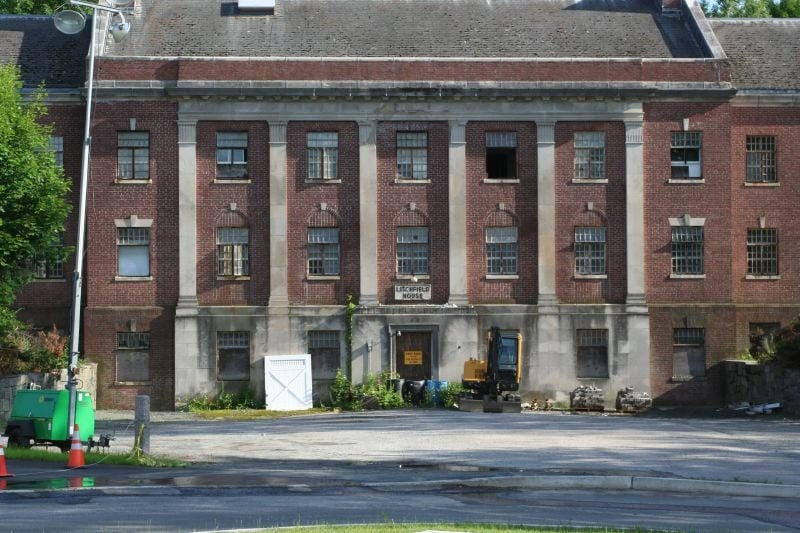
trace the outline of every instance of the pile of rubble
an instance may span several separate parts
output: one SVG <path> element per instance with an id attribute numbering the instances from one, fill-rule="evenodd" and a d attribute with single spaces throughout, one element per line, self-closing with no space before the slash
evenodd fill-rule
<path id="1" fill-rule="evenodd" d="M 618 412 L 637 412 L 652 407 L 652 399 L 647 392 L 636 392 L 633 387 L 626 387 L 618 391 L 615 405 Z"/>
<path id="2" fill-rule="evenodd" d="M 574 410 L 604 411 L 604 395 L 603 390 L 591 385 L 580 385 L 570 393 L 570 407 Z"/>

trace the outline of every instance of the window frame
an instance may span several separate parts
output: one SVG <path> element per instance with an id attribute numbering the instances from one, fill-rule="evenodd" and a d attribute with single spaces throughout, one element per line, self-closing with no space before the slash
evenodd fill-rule
<path id="1" fill-rule="evenodd" d="M 216 131 L 216 179 L 222 181 L 245 181 L 249 180 L 248 158 L 249 136 L 249 132 L 245 131 Z"/>
<path id="2" fill-rule="evenodd" d="M 670 145 L 670 158 L 671 170 L 670 179 L 679 182 L 697 182 L 703 180 L 702 155 L 702 131 L 692 130 L 694 131 L 672 131 Z M 697 153 L 696 158 L 689 155 L 693 150 Z M 685 169 L 685 173 L 681 171 L 677 169 Z"/>
<path id="3" fill-rule="evenodd" d="M 485 176 L 487 181 L 502 182 L 510 181 L 517 182 L 519 178 L 518 157 L 518 140 L 516 131 L 487 131 L 484 136 L 485 156 Z M 498 170 L 503 167 L 501 173 L 506 174 L 510 173 L 513 175 L 498 175 Z"/>
<path id="4" fill-rule="evenodd" d="M 218 226 L 216 230 L 216 239 L 217 279 L 249 279 L 249 248 L 250 232 L 248 226 Z M 246 239 L 242 239 L 240 234 L 238 241 L 236 233 L 244 232 Z"/>
<path id="5" fill-rule="evenodd" d="M 65 260 L 64 253 L 65 247 L 63 233 L 59 237 L 59 244 L 52 247 L 52 253 L 37 252 L 32 261 L 32 273 L 34 281 L 62 281 L 65 279 L 64 270 L 64 264 Z M 51 261 L 47 256 L 60 258 Z"/>
<path id="6" fill-rule="evenodd" d="M 337 278 L 341 277 L 341 233 L 339 227 L 309 227 L 307 230 L 307 260 L 306 262 L 308 278 L 324 279 Z M 328 265 L 333 265 L 335 255 L 335 272 L 327 270 Z M 325 236 L 325 234 L 333 235 L 333 240 Z M 312 239 L 312 233 L 319 234 Z"/>
<path id="7" fill-rule="evenodd" d="M 429 140 L 427 131 L 396 131 L 396 179 L 399 181 L 420 182 L 429 180 L 428 164 L 429 160 Z"/>
<path id="8" fill-rule="evenodd" d="M 607 181 L 606 172 L 606 133 L 602 131 L 580 131 L 574 133 L 573 143 L 574 151 L 574 179 L 580 181 L 598 182 L 603 180 Z"/>
<path id="9" fill-rule="evenodd" d="M 574 267 L 574 274 L 576 278 L 607 278 L 607 228 L 603 226 L 577 226 L 574 231 L 574 252 L 575 258 Z"/>
<path id="10" fill-rule="evenodd" d="M 250 380 L 250 376 L 251 354 L 252 344 L 249 331 L 239 330 L 232 331 L 216 331 L 216 381 L 234 381 L 241 382 Z M 221 365 L 223 359 L 223 355 L 229 355 L 233 357 L 246 358 L 247 366 L 247 373 L 233 374 L 231 377 L 223 373 Z"/>
<path id="11" fill-rule="evenodd" d="M 671 233 L 671 277 L 701 277 L 705 275 L 704 266 L 704 226 L 700 225 L 670 225 Z M 694 237 L 689 233 L 695 233 L 699 234 L 699 239 L 691 240 Z M 683 233 L 683 235 L 676 235 L 676 233 Z M 699 265 L 693 268 L 692 264 Z"/>
<path id="12" fill-rule="evenodd" d="M 671 377 L 672 381 L 689 381 L 698 378 L 705 378 L 707 374 L 707 357 L 705 328 L 693 328 L 684 327 L 680 328 L 673 328 L 673 352 Z M 676 363 L 675 359 L 682 347 L 701 349 L 698 355 L 702 355 L 702 374 L 692 374 L 691 353 L 687 351 L 686 363 L 688 375 L 679 375 L 676 371 Z M 680 338 L 679 332 L 685 333 L 684 338 Z M 695 367 L 699 366 L 695 360 Z M 691 338 L 694 334 L 694 339 Z"/>
<path id="13" fill-rule="evenodd" d="M 747 273 L 748 278 L 771 278 L 779 276 L 779 250 L 778 233 L 776 228 L 747 228 L 746 243 Z M 764 242 L 766 237 L 767 241 L 771 240 L 771 242 Z"/>
<path id="14" fill-rule="evenodd" d="M 115 383 L 145 383 L 150 382 L 151 378 L 150 373 L 150 359 L 151 337 L 150 332 L 144 332 L 125 331 L 121 332 L 117 332 L 117 340 L 115 354 Z M 125 353 L 127 357 L 144 356 L 147 364 L 142 367 L 146 369 L 146 375 L 142 376 L 126 376 L 120 377 L 120 355 Z M 129 338 L 133 341 L 122 343 L 123 338 Z"/>
<path id="15" fill-rule="evenodd" d="M 430 275 L 430 228 L 427 226 L 398 226 L 396 230 L 396 274 L 398 278 L 427 277 Z M 424 232 L 420 232 L 414 237 L 414 230 L 424 230 Z M 411 268 L 400 268 L 406 264 Z M 408 238 L 415 242 L 401 240 Z M 401 237 L 401 234 L 407 234 L 407 238 L 405 235 Z M 417 240 L 420 238 L 424 238 L 424 240 Z"/>
<path id="16" fill-rule="evenodd" d="M 518 228 L 515 226 L 490 226 L 485 228 L 484 234 L 485 240 L 486 275 L 490 277 L 515 277 L 519 275 L 518 242 Z M 497 234 L 492 237 L 491 233 Z"/>
<path id="17" fill-rule="evenodd" d="M 606 379 L 610 378 L 608 353 L 609 339 L 609 330 L 606 328 L 576 328 L 575 334 L 576 372 L 576 378 L 581 379 Z M 605 371 L 590 375 L 582 375 L 580 361 L 588 358 L 596 362 L 602 359 L 605 363 L 601 369 Z"/>
<path id="18" fill-rule="evenodd" d="M 306 133 L 307 169 L 307 179 L 310 181 L 335 181 L 339 179 L 338 171 L 339 149 L 339 136 L 338 131 L 315 131 Z"/>
<path id="19" fill-rule="evenodd" d="M 116 178 L 118 182 L 150 181 L 150 136 L 149 131 L 134 130 L 132 131 L 117 131 L 117 161 Z"/>
<path id="20" fill-rule="evenodd" d="M 745 182 L 748 184 L 767 184 L 771 185 L 778 184 L 777 163 L 777 140 L 775 136 L 771 135 L 747 135 L 745 142 Z"/>
<path id="21" fill-rule="evenodd" d="M 117 278 L 149 279 L 152 275 L 150 248 L 151 243 L 150 234 L 150 227 L 135 226 L 131 227 L 117 227 Z M 123 261 L 122 254 L 123 250 L 131 250 L 135 248 L 145 249 L 147 253 L 147 274 L 130 273 L 130 271 L 123 272 Z M 146 239 L 131 238 L 130 236 L 123 237 L 123 234 L 139 234 L 139 236 L 146 236 Z M 142 259 L 133 255 L 132 259 L 126 257 L 126 261 L 131 260 Z"/>
<path id="22" fill-rule="evenodd" d="M 64 136 L 59 136 L 54 135 L 49 137 L 49 144 L 48 149 L 53 155 L 55 163 L 57 167 L 63 168 L 64 164 Z"/>

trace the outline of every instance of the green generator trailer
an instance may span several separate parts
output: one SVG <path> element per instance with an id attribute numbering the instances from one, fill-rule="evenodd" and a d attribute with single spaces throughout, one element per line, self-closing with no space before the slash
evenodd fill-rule
<path id="1" fill-rule="evenodd" d="M 72 438 L 68 433 L 69 390 L 17 390 L 12 410 L 3 435 L 8 437 L 9 446 L 29 447 L 33 445 L 54 445 L 65 451 L 69 450 Z M 78 390 L 76 400 L 76 414 L 75 421 L 78 426 L 81 439 L 84 445 L 92 446 L 95 428 L 94 410 L 90 393 Z"/>

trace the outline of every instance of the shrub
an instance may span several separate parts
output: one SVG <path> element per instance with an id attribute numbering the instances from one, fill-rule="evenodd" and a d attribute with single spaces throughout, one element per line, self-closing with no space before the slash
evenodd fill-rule
<path id="1" fill-rule="evenodd" d="M 223 392 L 215 398 L 210 395 L 197 395 L 190 399 L 186 404 L 185 409 L 191 412 L 196 411 L 226 410 L 235 410 L 258 409 L 266 407 L 255 400 L 255 392 L 250 388 L 242 392 L 236 393 Z"/>
<path id="2" fill-rule="evenodd" d="M 459 395 L 464 392 L 463 386 L 459 383 L 448 383 L 447 387 L 439 390 L 439 397 L 441 406 L 445 408 L 457 408 Z"/>
<path id="3" fill-rule="evenodd" d="M 362 410 L 366 396 L 374 398 L 381 409 L 390 409 L 404 407 L 405 403 L 400 393 L 396 391 L 392 385 L 392 374 L 388 372 L 368 375 L 362 384 L 354 386 L 347 377 L 342 374 L 341 369 L 339 369 L 330 388 L 332 401 L 334 406 L 344 410 Z"/>

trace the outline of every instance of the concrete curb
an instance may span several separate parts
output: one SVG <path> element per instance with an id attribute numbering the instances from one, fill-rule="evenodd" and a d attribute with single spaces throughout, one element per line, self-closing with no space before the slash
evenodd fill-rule
<path id="1" fill-rule="evenodd" d="M 630 476 L 567 476 L 539 475 L 532 476 L 490 477 L 455 480 L 437 480 L 402 483 L 373 483 L 363 485 L 374 488 L 406 491 L 435 490 L 453 487 L 478 487 L 502 489 L 513 489 L 518 488 L 548 490 L 633 490 L 659 492 L 677 492 L 693 494 L 713 494 L 720 495 L 800 499 L 800 486 L 759 483 Z"/>

